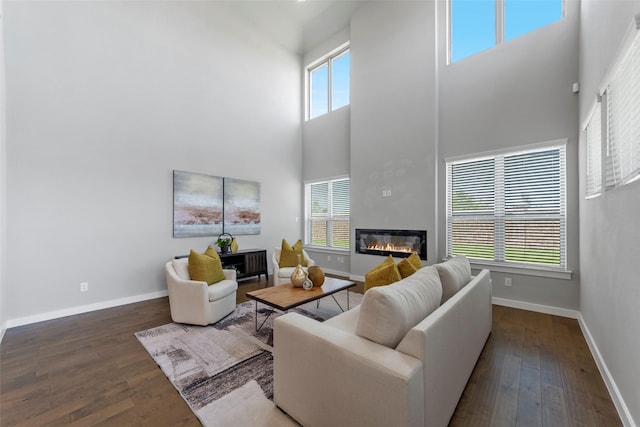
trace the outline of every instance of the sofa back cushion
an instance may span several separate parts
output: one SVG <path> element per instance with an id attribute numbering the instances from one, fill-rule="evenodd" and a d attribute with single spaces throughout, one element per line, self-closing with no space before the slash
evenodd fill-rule
<path id="1" fill-rule="evenodd" d="M 371 288 L 365 293 L 360 308 L 360 312 L 356 329 L 356 334 L 377 343 L 394 349 L 410 329 L 439 307 L 442 296 L 442 287 L 437 270 L 432 267 L 424 267 L 405 279 L 387 286 Z"/>
<path id="2" fill-rule="evenodd" d="M 467 258 L 463 256 L 456 256 L 442 263 L 434 265 L 438 272 L 442 286 L 443 291 L 441 304 L 443 304 L 463 287 L 471 281 L 471 271 L 470 264 Z"/>

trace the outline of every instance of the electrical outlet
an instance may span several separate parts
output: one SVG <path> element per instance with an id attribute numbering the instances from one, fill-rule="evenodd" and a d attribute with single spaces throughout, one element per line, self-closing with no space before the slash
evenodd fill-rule
<path id="1" fill-rule="evenodd" d="M 507 287 L 511 287 L 512 285 L 512 279 L 509 277 L 505 277 L 504 285 Z"/>
<path id="2" fill-rule="evenodd" d="M 83 292 L 87 292 L 88 290 L 88 286 L 89 286 L 88 282 L 81 282 L 80 285 L 80 291 Z"/>
<path id="3" fill-rule="evenodd" d="M 338 262 L 340 263 L 344 263 L 344 257 L 340 256 L 338 258 Z"/>
<path id="4" fill-rule="evenodd" d="M 331 257 L 329 254 L 327 257 L 327 261 L 331 261 Z"/>

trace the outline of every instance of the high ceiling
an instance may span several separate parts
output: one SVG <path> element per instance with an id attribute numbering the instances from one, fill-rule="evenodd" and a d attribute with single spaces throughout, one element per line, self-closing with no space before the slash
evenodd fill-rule
<path id="1" fill-rule="evenodd" d="M 363 1 L 341 0 L 308 0 L 304 1 L 296 0 L 232 0 L 225 3 L 229 9 L 258 29 L 275 42 L 290 50 L 301 54 L 348 24 L 352 12 L 363 3 Z"/>

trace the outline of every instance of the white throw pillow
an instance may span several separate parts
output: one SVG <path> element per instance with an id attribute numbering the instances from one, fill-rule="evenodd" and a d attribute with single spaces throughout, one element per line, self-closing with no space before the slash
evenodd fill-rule
<path id="1" fill-rule="evenodd" d="M 469 260 L 464 256 L 456 256 L 442 263 L 434 265 L 438 272 L 442 285 L 443 292 L 441 304 L 443 304 L 463 287 L 471 281 L 471 270 Z"/>
<path id="2" fill-rule="evenodd" d="M 438 273 L 433 267 L 424 267 L 405 279 L 386 286 L 370 288 L 364 295 L 360 308 L 360 313 L 355 334 L 394 349 L 410 329 L 439 307 L 442 296 L 442 288 Z"/>

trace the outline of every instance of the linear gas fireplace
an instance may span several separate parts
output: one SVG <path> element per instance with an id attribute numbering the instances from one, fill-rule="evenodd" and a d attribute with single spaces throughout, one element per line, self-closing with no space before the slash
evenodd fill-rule
<path id="1" fill-rule="evenodd" d="M 396 230 L 374 229 L 356 229 L 356 253 L 388 256 L 405 258 L 416 251 L 422 260 L 427 260 L 426 243 L 426 230 Z"/>

